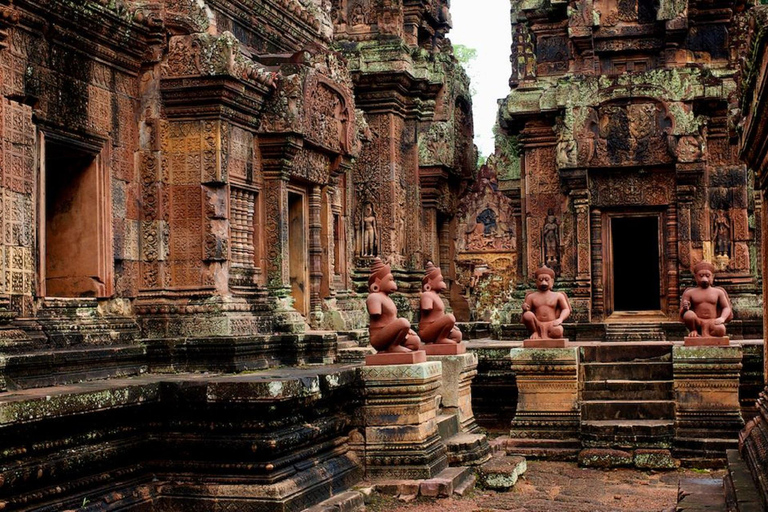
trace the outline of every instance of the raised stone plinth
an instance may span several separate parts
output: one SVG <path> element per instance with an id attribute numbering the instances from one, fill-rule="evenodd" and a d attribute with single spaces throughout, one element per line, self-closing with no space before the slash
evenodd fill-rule
<path id="1" fill-rule="evenodd" d="M 381 352 L 365 356 L 365 366 L 393 365 L 404 365 L 421 363 L 426 362 L 426 355 L 423 349 L 411 352 Z"/>
<path id="2" fill-rule="evenodd" d="M 673 375 L 676 406 L 674 450 L 675 456 L 688 463 L 725 461 L 726 449 L 737 447 L 738 432 L 744 424 L 741 413 L 738 394 L 742 355 L 741 346 L 674 346 L 673 351 Z"/>
<path id="3" fill-rule="evenodd" d="M 423 363 L 399 365 L 366 366 L 361 369 L 364 391 L 363 421 L 365 428 L 365 462 L 367 478 L 392 478 L 425 479 L 434 477 L 447 466 L 446 446 L 439 435 L 436 422 L 437 408 L 437 396 L 442 381 L 442 364 L 438 361 L 429 361 Z"/>
<path id="4" fill-rule="evenodd" d="M 523 341 L 523 348 L 565 348 L 567 345 L 568 339 L 560 338 L 551 339 L 549 338 L 539 338 L 535 339 L 527 339 Z"/>
<path id="5" fill-rule="evenodd" d="M 439 344 L 433 343 L 424 345 L 424 350 L 428 356 L 458 355 L 466 353 L 466 344 L 462 343 L 452 344 Z"/>
<path id="6" fill-rule="evenodd" d="M 729 337 L 708 337 L 699 336 L 695 337 L 684 337 L 684 346 L 727 346 L 731 343 Z"/>
<path id="7" fill-rule="evenodd" d="M 518 400 L 517 411 L 511 425 L 510 440 L 507 444 L 507 453 L 546 458 L 575 459 L 582 445 L 579 440 L 580 412 L 578 397 L 578 362 L 576 348 L 513 348 L 510 354 L 513 372 L 517 375 Z"/>

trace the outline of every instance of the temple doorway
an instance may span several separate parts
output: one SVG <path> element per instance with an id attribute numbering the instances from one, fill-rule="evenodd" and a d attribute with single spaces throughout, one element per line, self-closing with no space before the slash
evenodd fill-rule
<path id="1" fill-rule="evenodd" d="M 109 195 L 109 183 L 106 177 L 101 155 L 91 147 L 80 147 L 73 141 L 48 140 L 41 134 L 41 187 L 45 193 L 41 196 L 40 263 L 41 273 L 40 292 L 43 296 L 68 298 L 109 296 L 112 290 L 111 243 Z"/>
<path id="2" fill-rule="evenodd" d="M 647 311 L 658 311 L 662 310 L 661 295 L 661 276 L 659 215 L 622 215 L 610 216 L 610 251 L 609 266 L 607 274 L 612 297 L 612 312 Z"/>
<path id="3" fill-rule="evenodd" d="M 291 288 L 291 293 L 294 299 L 294 308 L 303 315 L 307 315 L 309 308 L 308 257 L 307 240 L 307 217 L 305 195 L 300 192 L 288 192 L 289 226 L 289 272 Z"/>

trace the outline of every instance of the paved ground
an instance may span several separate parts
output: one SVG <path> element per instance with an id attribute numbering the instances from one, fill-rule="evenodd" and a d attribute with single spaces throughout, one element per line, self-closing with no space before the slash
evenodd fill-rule
<path id="1" fill-rule="evenodd" d="M 722 480 L 723 470 L 701 471 L 686 469 L 667 472 L 651 472 L 626 469 L 605 470 L 581 469 L 573 463 L 535 461 L 528 460 L 528 472 L 518 482 L 513 491 L 506 493 L 498 493 L 477 489 L 469 496 L 459 499 L 444 499 L 433 502 L 417 501 L 405 504 L 393 498 L 380 499 L 368 506 L 368 510 L 375 512 L 485 512 L 499 511 L 535 512 L 674 512 L 677 501 L 678 481 L 682 478 L 697 478 Z"/>

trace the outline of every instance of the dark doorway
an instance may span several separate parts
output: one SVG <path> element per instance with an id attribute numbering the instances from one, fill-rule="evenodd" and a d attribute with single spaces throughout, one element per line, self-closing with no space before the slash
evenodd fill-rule
<path id="1" fill-rule="evenodd" d="M 659 233 L 659 220 L 657 216 L 615 217 L 611 219 L 613 278 L 613 287 L 614 311 L 661 310 L 660 293 Z"/>
<path id="2" fill-rule="evenodd" d="M 105 235 L 102 220 L 106 207 L 100 176 L 98 155 L 79 149 L 75 146 L 46 141 L 44 153 L 44 199 L 45 225 L 41 245 L 43 249 L 45 278 L 43 292 L 48 297 L 100 297 L 108 294 L 109 280 L 105 258 Z"/>
<path id="3" fill-rule="evenodd" d="M 307 247 L 306 218 L 304 195 L 300 193 L 288 192 L 289 224 L 289 270 L 292 295 L 294 299 L 294 308 L 304 315 L 308 315 L 309 304 Z"/>

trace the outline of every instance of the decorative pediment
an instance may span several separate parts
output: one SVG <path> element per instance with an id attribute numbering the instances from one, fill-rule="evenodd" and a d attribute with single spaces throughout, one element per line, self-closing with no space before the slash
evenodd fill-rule
<path id="1" fill-rule="evenodd" d="M 516 250 L 516 241 L 514 229 L 513 208 L 510 199 L 498 190 L 498 183 L 495 170 L 485 165 L 480 171 L 478 178 L 459 203 L 457 214 L 458 222 L 456 249 L 458 253 L 510 252 Z"/>
<path id="2" fill-rule="evenodd" d="M 351 79 L 338 55 L 318 49 L 316 52 L 302 51 L 279 63 L 280 67 L 277 89 L 266 105 L 262 127 L 264 132 L 291 132 L 303 136 L 305 140 L 329 153 L 335 154 L 352 155 L 356 152 L 355 138 L 357 134 L 355 109 L 351 91 L 352 85 Z"/>

